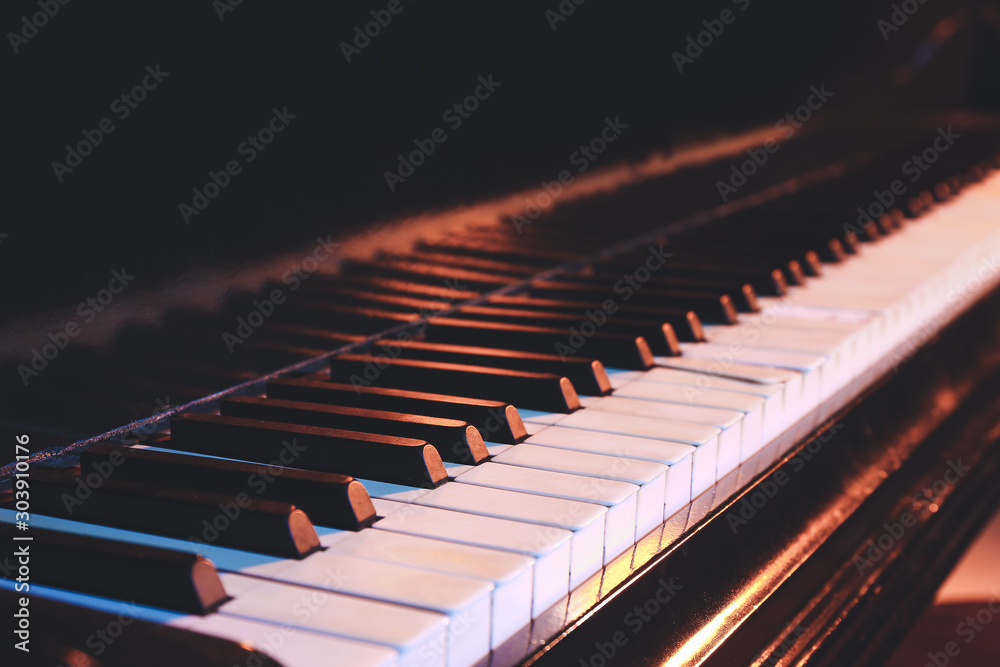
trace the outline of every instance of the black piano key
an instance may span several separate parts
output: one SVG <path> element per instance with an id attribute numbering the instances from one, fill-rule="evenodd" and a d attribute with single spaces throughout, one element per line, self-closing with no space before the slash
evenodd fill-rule
<path id="1" fill-rule="evenodd" d="M 759 312 L 760 308 L 757 299 L 756 291 L 749 282 L 714 280 L 687 276 L 665 275 L 653 274 L 645 285 L 659 289 L 679 289 L 693 291 L 708 291 L 728 294 L 732 297 L 739 312 Z M 609 286 L 609 279 L 616 271 L 609 270 L 609 265 L 595 265 L 581 271 L 562 273 L 554 278 L 561 282 L 577 282 L 585 284 L 595 284 L 604 287 Z M 678 324 L 669 320 L 664 320 L 670 322 L 676 329 Z"/>
<path id="2" fill-rule="evenodd" d="M 288 558 L 300 558 L 320 548 L 319 540 L 309 519 L 304 512 L 288 504 L 251 498 L 247 492 L 242 496 L 121 481 L 112 472 L 97 485 L 84 484 L 83 478 L 70 472 L 40 469 L 32 472 L 33 510 L 42 514 L 181 539 L 198 539 L 223 546 Z M 89 492 L 78 492 L 85 487 Z"/>
<path id="3" fill-rule="evenodd" d="M 665 306 L 680 308 L 688 308 L 694 310 L 702 321 L 709 323 L 734 324 L 737 320 L 737 313 L 732 298 L 726 294 L 678 290 L 655 289 L 643 287 L 633 292 L 627 301 L 640 305 Z M 608 298 L 611 285 L 606 288 L 556 280 L 550 281 L 541 281 L 530 285 L 529 292 L 533 295 L 548 298 L 566 298 L 590 300 L 600 300 Z"/>
<path id="4" fill-rule="evenodd" d="M 260 463 L 272 463 L 285 451 L 295 460 L 290 465 L 294 467 L 414 486 L 434 486 L 448 478 L 440 456 L 434 448 L 423 440 L 234 417 L 193 413 L 171 417 L 171 439 L 164 447 L 173 449 Z"/>
<path id="5" fill-rule="evenodd" d="M 424 262 L 443 266 L 456 267 L 511 276 L 511 280 L 528 277 L 540 271 L 539 267 L 508 260 L 503 260 L 481 256 L 472 255 L 463 251 L 447 252 L 437 252 L 421 250 L 412 253 L 407 257 L 393 256 L 398 260 Z"/>
<path id="6" fill-rule="evenodd" d="M 344 265 L 351 271 L 362 275 L 447 286 L 451 284 L 462 285 L 461 289 L 468 289 L 484 291 L 503 287 L 514 281 L 510 275 L 499 274 L 411 261 L 388 261 L 376 263 L 363 263 L 349 262 Z"/>
<path id="7" fill-rule="evenodd" d="M 425 440 L 436 448 L 444 461 L 467 464 L 474 464 L 486 459 L 489 455 L 482 437 L 476 427 L 458 420 L 353 407 L 336 406 L 283 399 L 248 396 L 233 396 L 220 401 L 220 413 L 224 415 L 396 436 Z"/>
<path id="8" fill-rule="evenodd" d="M 554 328 L 566 327 L 589 320 L 603 332 L 645 337 L 655 355 L 678 356 L 680 352 L 678 340 L 671 325 L 662 321 L 644 320 L 633 317 L 625 317 L 617 313 L 610 315 L 601 308 L 591 309 L 596 311 L 596 318 L 583 312 L 574 314 L 547 311 L 521 310 L 491 306 L 466 306 L 457 314 L 461 318 Z"/>
<path id="9" fill-rule="evenodd" d="M 578 254 L 554 248 L 530 247 L 522 244 L 514 248 L 510 243 L 499 243 L 493 238 L 485 240 L 477 236 L 469 236 L 451 241 L 440 241 L 433 243 L 421 243 L 418 247 L 429 252 L 479 256 L 487 259 L 532 265 L 541 268 L 548 268 L 580 258 Z"/>
<path id="10" fill-rule="evenodd" d="M 429 284 L 388 277 L 380 277 L 373 275 L 363 275 L 339 274 L 337 278 L 337 282 L 329 287 L 335 290 L 342 286 L 349 285 L 368 291 L 374 291 L 391 294 L 413 295 L 420 298 L 453 302 L 468 300 L 479 296 L 481 292 L 466 290 L 464 285 L 456 281 L 450 285 L 445 283 Z"/>
<path id="11" fill-rule="evenodd" d="M 345 286 L 337 288 L 332 286 L 317 293 L 313 293 L 312 297 L 327 300 L 338 305 L 350 305 L 411 313 L 420 312 L 426 312 L 431 313 L 449 308 L 453 306 L 452 302 L 412 296 L 407 296 L 379 291 Z"/>
<path id="12" fill-rule="evenodd" d="M 0 523 L 0 537 L 7 545 L 26 546 L 30 553 L 32 583 L 143 604 L 186 613 L 204 614 L 213 610 L 229 598 L 211 562 L 195 554 L 31 527 L 30 533 L 20 532 L 12 524 Z M 30 535 L 31 541 L 19 541 L 14 538 Z"/>
<path id="13" fill-rule="evenodd" d="M 208 491 L 234 496 L 244 492 L 251 497 L 294 505 L 302 510 L 317 524 L 340 529 L 356 531 L 370 524 L 375 518 L 375 509 L 363 485 L 351 477 L 330 473 L 303 470 L 279 465 L 267 465 L 154 450 L 98 444 L 80 453 L 81 475 L 87 475 L 92 470 L 113 470 L 115 479 L 137 483 L 163 485 Z"/>
<path id="14" fill-rule="evenodd" d="M 612 388 L 604 366 L 600 361 L 579 357 L 561 358 L 557 355 L 544 354 L 504 349 L 432 343 L 417 341 L 404 341 L 384 340 L 376 343 L 375 352 L 384 352 L 390 356 L 400 356 L 408 358 L 549 373 L 568 377 L 580 394 L 603 395 L 610 393 Z"/>
<path id="15" fill-rule="evenodd" d="M 698 267 L 699 265 L 714 266 L 721 264 L 730 267 L 745 267 L 769 272 L 774 269 L 780 269 L 789 285 L 804 285 L 805 275 L 798 260 L 794 259 L 776 259 L 768 255 L 755 255 L 751 247 L 730 252 L 721 247 L 718 251 L 709 243 L 703 245 L 677 247 L 673 241 L 669 246 L 675 255 L 669 260 L 672 267 L 687 266 Z"/>
<path id="16" fill-rule="evenodd" d="M 583 333 L 584 325 L 562 329 L 479 321 L 452 317 L 441 317 L 430 320 L 424 333 L 425 338 L 432 342 L 463 344 L 472 344 L 564 356 L 591 356 L 599 360 L 607 367 L 644 370 L 653 366 L 655 361 L 648 343 L 643 337 L 599 332 L 587 336 Z"/>
<path id="17" fill-rule="evenodd" d="M 518 405 L 532 409 L 556 412 L 572 412 L 581 406 L 574 387 L 567 377 L 544 373 L 409 359 L 391 359 L 386 356 L 358 355 L 341 355 L 330 359 L 330 376 L 333 381 L 343 381 L 353 378 L 366 379 L 381 386 L 389 386 L 405 389 L 457 394 L 491 400 L 516 401 Z"/>
<path id="18" fill-rule="evenodd" d="M 475 425 L 485 439 L 504 444 L 516 444 L 528 436 L 515 406 L 503 401 L 493 401 L 474 398 L 371 386 L 342 384 L 328 381 L 306 378 L 277 378 L 265 384 L 268 397 L 336 405 L 352 406 L 449 418 L 465 421 Z"/>
<path id="19" fill-rule="evenodd" d="M 53 667 L 66 665 L 92 667 L 133 667 L 137 665 L 152 667 L 182 665 L 242 665 L 260 667 L 283 667 L 267 655 L 241 645 L 237 642 L 136 618 L 128 619 L 126 628 L 107 642 L 95 639 L 95 630 L 111 627 L 106 636 L 110 638 L 115 626 L 126 627 L 119 615 L 34 595 L 30 599 L 30 654 L 38 662 L 17 663 L 26 667 Z M 0 608 L 13 609 L 23 594 L 0 588 Z"/>
<path id="20" fill-rule="evenodd" d="M 688 310 L 634 305 L 629 303 L 618 304 L 619 312 L 623 315 L 646 319 L 659 319 L 672 325 L 679 340 L 687 342 L 701 342 L 705 340 L 704 331 L 699 317 L 694 311 Z M 593 301 L 584 301 L 553 299 L 523 295 L 497 295 L 489 298 L 488 303 L 503 307 L 567 313 L 578 315 L 589 309 L 602 307 L 601 303 Z"/>
<path id="21" fill-rule="evenodd" d="M 720 280 L 751 284 L 756 293 L 766 296 L 782 296 L 788 294 L 788 283 L 783 272 L 779 268 L 767 269 L 727 264 L 723 262 L 690 262 L 674 257 L 662 268 L 657 272 L 657 276 L 670 277 L 675 276 L 714 280 Z M 599 262 L 597 267 L 610 266 L 614 271 L 631 270 L 635 263 Z"/>
<path id="22" fill-rule="evenodd" d="M 294 307 L 282 311 L 289 319 L 286 324 L 306 324 L 313 327 L 318 326 L 330 329 L 338 334 L 374 334 L 381 330 L 418 321 L 421 315 L 371 307 L 351 307 L 320 299 L 300 299 L 295 302 Z"/>

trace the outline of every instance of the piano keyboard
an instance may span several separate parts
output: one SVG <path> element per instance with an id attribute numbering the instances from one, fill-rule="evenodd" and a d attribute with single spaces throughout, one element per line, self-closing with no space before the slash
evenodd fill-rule
<path id="1" fill-rule="evenodd" d="M 983 163 L 871 222 L 845 225 L 852 207 L 831 205 L 859 187 L 852 178 L 804 193 L 665 239 L 533 281 L 517 292 L 495 291 L 610 244 L 597 229 L 533 226 L 523 233 L 472 228 L 463 238 L 426 244 L 411 255 L 346 265 L 344 273 L 288 307 L 247 341 L 248 347 L 282 360 L 358 341 L 389 327 L 412 323 L 417 333 L 394 333 L 329 359 L 329 372 L 289 374 L 266 381 L 259 394 L 224 397 L 213 412 L 189 412 L 171 419 L 170 437 L 127 448 L 104 444 L 82 452 L 79 469 L 37 466 L 32 472 L 32 596 L 59 603 L 67 620 L 81 607 L 178 628 L 194 647 L 207 635 L 253 646 L 286 667 L 331 664 L 364 666 L 514 664 L 525 658 L 570 620 L 566 605 L 583 589 L 606 595 L 618 580 L 606 573 L 636 563 L 636 544 L 662 548 L 658 530 L 692 503 L 720 501 L 762 470 L 758 454 L 782 435 L 807 436 L 880 374 L 906 362 L 912 351 L 1000 281 L 1000 177 Z M 7 540 L 15 534 L 16 512 L 5 504 L 0 523 Z M 443 286 L 445 278 L 458 282 L 464 306 Z M 2 590 L 20 590 L 12 579 L 0 579 Z"/>

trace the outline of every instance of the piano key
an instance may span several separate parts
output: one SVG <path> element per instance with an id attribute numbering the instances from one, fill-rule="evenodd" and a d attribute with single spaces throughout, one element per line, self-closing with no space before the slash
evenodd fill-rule
<path id="1" fill-rule="evenodd" d="M 174 538 L 151 533 L 129 530 L 36 514 L 32 516 L 32 526 L 56 532 L 103 539 L 111 542 L 172 551 L 187 555 L 197 555 L 209 560 L 220 571 L 232 571 L 272 579 L 283 570 L 288 568 L 296 560 L 235 549 L 197 540 Z M 0 523 L 14 523 L 15 511 L 0 508 Z"/>
<path id="2" fill-rule="evenodd" d="M 693 456 L 696 450 L 694 446 L 666 441 L 656 441 L 648 439 L 558 426 L 548 426 L 531 435 L 525 443 L 540 446 L 654 462 L 667 467 L 664 485 L 663 519 L 668 518 L 691 501 L 691 480 Z"/>
<path id="3" fill-rule="evenodd" d="M 730 391 L 693 387 L 650 381 L 640 378 L 615 390 L 615 397 L 631 398 L 677 404 L 684 406 L 696 406 L 737 410 L 743 412 L 740 458 L 741 463 L 762 447 L 764 443 L 764 416 L 766 399 L 760 396 Z"/>
<path id="4" fill-rule="evenodd" d="M 544 470 L 489 463 L 484 463 L 461 472 L 455 476 L 455 482 L 485 486 L 601 505 L 608 508 L 606 518 L 604 542 L 604 564 L 608 563 L 633 544 L 635 535 L 639 487 L 633 484 L 607 479 L 594 478 Z"/>
<path id="5" fill-rule="evenodd" d="M 723 262 L 711 263 L 706 262 L 690 263 L 672 257 L 667 264 L 656 273 L 657 276 L 668 277 L 678 276 L 698 279 L 721 280 L 742 284 L 749 283 L 758 295 L 781 296 L 788 293 L 788 283 L 783 272 L 779 268 L 767 269 L 734 265 Z M 595 271 L 612 271 L 617 272 L 633 270 L 635 265 L 626 259 L 617 259 L 610 262 L 599 262 L 595 264 Z"/>
<path id="6" fill-rule="evenodd" d="M 493 583 L 492 644 L 495 648 L 531 623 L 534 573 L 534 558 L 495 549 L 383 530 L 368 530 L 351 533 L 319 529 L 321 543 L 334 552 L 484 580 Z"/>
<path id="7" fill-rule="evenodd" d="M 729 294 L 733 299 L 738 312 L 759 312 L 756 292 L 750 283 L 736 280 L 714 280 L 709 278 L 675 275 L 666 275 L 652 274 L 649 280 L 644 284 L 658 289 L 675 289 L 699 291 L 710 291 Z M 599 265 L 588 267 L 587 271 L 560 273 L 557 278 L 561 282 L 570 282 L 607 287 L 609 276 L 614 274 L 608 267 Z"/>
<path id="8" fill-rule="evenodd" d="M 737 320 L 737 313 L 732 298 L 726 294 L 683 290 L 661 289 L 641 286 L 638 290 L 633 291 L 628 301 L 637 305 L 648 306 L 665 306 L 694 310 L 703 322 L 734 324 Z M 534 282 L 529 287 L 529 292 L 535 297 L 602 301 L 615 295 L 610 285 L 606 288 L 553 280 Z"/>
<path id="9" fill-rule="evenodd" d="M 418 297 L 453 302 L 469 300 L 479 296 L 479 292 L 467 290 L 440 284 L 428 284 L 372 275 L 368 276 L 358 276 L 347 273 L 342 273 L 335 276 L 335 281 L 330 286 L 334 289 L 338 289 L 343 286 L 354 286 L 369 290 L 392 294 L 414 295 Z"/>
<path id="10" fill-rule="evenodd" d="M 691 445 L 697 447 L 692 459 L 691 497 L 695 498 L 712 486 L 717 480 L 720 429 L 712 427 L 680 422 L 667 422 L 663 420 L 644 417 L 631 417 L 625 420 L 605 412 L 584 409 L 573 415 L 569 415 L 557 421 L 558 425 L 566 427 L 647 438 Z"/>
<path id="11" fill-rule="evenodd" d="M 349 664 L 361 667 L 395 667 L 399 664 L 397 652 L 388 647 L 304 630 L 293 625 L 290 617 L 286 623 L 277 624 L 215 613 L 203 616 L 177 613 L 128 601 L 95 596 L 35 584 L 32 588 L 32 607 L 37 609 L 47 604 L 71 605 L 88 612 L 106 614 L 121 623 L 122 617 L 131 617 L 132 622 L 114 643 L 92 642 L 87 646 L 106 648 L 101 657 L 114 665 L 144 664 L 151 661 L 151 651 L 156 651 L 156 664 L 203 664 L 206 659 L 220 660 L 219 664 L 227 664 L 282 667 L 313 667 L 317 655 L 335 655 Z M 231 654 L 227 641 L 242 648 L 241 659 L 235 662 L 226 657 Z M 86 625 L 84 637 L 93 638 L 94 629 L 104 626 L 98 622 Z M 12 584 L 0 579 L 0 589 L 12 590 Z M 118 657 L 123 648 L 126 652 L 122 662 L 110 662 Z M 133 641 L 139 645 L 130 650 L 128 643 Z M 176 654 L 183 657 L 176 663 L 172 659 Z M 136 661 L 130 657 L 133 652 L 139 656 Z M 140 638 L 152 640 L 140 643 Z"/>
<path id="12" fill-rule="evenodd" d="M 0 509 L 0 535 L 6 543 L 21 546 L 16 538 L 28 536 L 32 539 L 23 543 L 30 549 L 31 565 L 31 582 L 126 600 L 133 600 L 182 612 L 201 614 L 213 609 L 226 600 L 228 596 L 212 563 L 198 556 L 147 546 L 120 543 L 84 535 L 72 535 L 46 529 L 33 519 L 30 533 L 16 530 L 13 511 Z"/>
<path id="13" fill-rule="evenodd" d="M 366 372 L 374 372 L 380 385 L 412 390 L 423 390 L 461 395 L 490 400 L 504 400 L 516 396 L 520 404 L 538 409 L 565 412 L 570 412 L 579 408 L 579 400 L 572 384 L 567 378 L 551 374 L 458 364 L 407 359 L 390 359 L 384 356 L 362 355 L 341 355 L 330 360 L 330 376 L 332 380 L 344 380 L 354 377 L 366 378 Z"/>
<path id="14" fill-rule="evenodd" d="M 505 519 L 564 529 L 572 532 L 570 572 L 570 588 L 579 585 L 599 570 L 603 564 L 607 510 L 604 506 L 575 500 L 538 495 L 482 486 L 446 484 L 433 491 L 399 485 L 365 483 L 374 499 L 389 500 L 437 507 L 479 516 Z M 449 471 L 453 475 L 461 475 L 469 466 L 452 466 Z"/>
<path id="15" fill-rule="evenodd" d="M 200 539 L 225 546 L 289 558 L 302 558 L 320 547 L 318 538 L 306 514 L 289 504 L 250 498 L 248 494 L 238 496 L 122 481 L 112 474 L 96 486 L 84 485 L 81 476 L 39 468 L 31 474 L 34 492 L 33 511 L 52 516 L 186 539 Z M 82 485 L 89 489 L 84 500 L 78 490 Z"/>
<path id="16" fill-rule="evenodd" d="M 589 309 L 598 308 L 607 311 L 616 307 L 618 312 L 625 316 L 633 315 L 642 319 L 661 319 L 672 326 L 679 340 L 687 342 L 696 342 L 704 340 L 701 322 L 696 313 L 690 310 L 648 306 L 638 306 L 626 302 L 618 304 L 613 303 L 555 299 L 550 299 L 520 295 L 497 295 L 489 298 L 488 303 L 504 307 L 567 313 L 578 315 Z"/>
<path id="17" fill-rule="evenodd" d="M 474 290 L 490 290 L 505 286 L 511 281 L 510 276 L 466 269 L 460 269 L 427 263 L 407 261 L 393 261 L 366 264 L 351 262 L 345 263 L 345 267 L 358 274 L 418 283 L 429 283 L 439 285 L 443 282 L 449 281 Z"/>
<path id="18" fill-rule="evenodd" d="M 172 416 L 169 448 L 259 463 L 272 463 L 284 452 L 293 460 L 294 467 L 421 486 L 438 484 L 447 477 L 440 454 L 423 440 L 369 434 L 350 431 L 195 413 Z"/>
<path id="19" fill-rule="evenodd" d="M 540 270 L 536 266 L 513 261 L 507 261 L 459 252 L 437 252 L 424 249 L 412 252 L 406 256 L 395 255 L 390 258 L 416 261 L 444 266 L 458 267 L 489 272 L 517 277 L 528 277 Z"/>
<path id="20" fill-rule="evenodd" d="M 798 373 L 801 381 L 801 392 L 799 396 L 801 403 L 800 413 L 804 414 L 810 406 L 818 405 L 829 394 L 824 371 L 827 360 L 826 355 L 760 347 L 743 346 L 736 356 L 741 364 L 758 366 L 766 368 L 784 369 Z M 685 354 L 690 358 L 699 358 L 716 361 L 729 359 L 734 356 L 731 345 L 709 343 L 703 343 L 696 349 L 685 349 Z M 788 410 L 788 396 L 786 392 L 786 410 Z M 793 411 L 793 415 L 801 415 Z"/>
<path id="21" fill-rule="evenodd" d="M 622 421 L 634 417 L 644 417 L 658 419 L 671 424 L 681 422 L 715 427 L 721 431 L 718 437 L 718 449 L 716 478 L 720 479 L 737 467 L 741 461 L 741 453 L 744 449 L 743 438 L 743 412 L 734 410 L 636 399 L 616 395 L 600 398 L 589 402 L 586 408 L 622 416 Z"/>
<path id="22" fill-rule="evenodd" d="M 763 390 L 769 385 L 781 388 L 781 410 L 782 420 L 780 428 L 783 430 L 792 424 L 794 419 L 803 413 L 805 407 L 802 400 L 802 380 L 801 373 L 773 367 L 759 366 L 733 361 L 722 362 L 690 356 L 676 358 L 663 358 L 661 363 L 664 367 L 746 382 L 754 389 Z M 711 388 L 718 388 L 722 384 L 713 378 Z"/>
<path id="23" fill-rule="evenodd" d="M 511 444 L 521 441 L 526 435 L 523 424 L 515 407 L 503 401 L 494 401 L 458 396 L 361 385 L 353 386 L 322 380 L 303 378 L 276 378 L 265 384 L 268 397 L 309 402 L 360 407 L 433 416 L 461 420 L 475 425 L 483 436 L 493 441 Z"/>
<path id="24" fill-rule="evenodd" d="M 603 332 L 644 337 L 655 355 L 679 355 L 679 343 L 671 325 L 662 321 L 627 318 L 616 314 L 611 316 L 597 308 L 600 318 L 596 319 L 585 313 L 572 314 L 547 311 L 527 310 L 479 306 L 466 306 L 460 311 L 461 317 L 467 319 L 553 328 L 575 326 L 579 327 L 583 322 L 590 322 Z"/>
<path id="25" fill-rule="evenodd" d="M 645 370 L 653 365 L 653 356 L 648 343 L 643 337 L 597 332 L 589 336 L 579 335 L 579 344 L 574 344 L 574 333 L 569 330 L 463 319 L 456 317 L 440 317 L 430 320 L 426 332 L 426 339 L 433 342 L 482 345 L 549 354 L 564 354 L 568 356 L 578 356 L 585 354 L 599 360 L 606 366 Z"/>
<path id="26" fill-rule="evenodd" d="M 143 484 L 179 486 L 235 496 L 241 493 L 298 506 L 316 523 L 348 530 L 359 530 L 375 519 L 375 511 L 367 492 L 361 483 L 350 477 L 328 473 L 310 471 L 277 465 L 261 465 L 237 461 L 99 444 L 80 452 L 81 475 L 86 477 L 91 472 L 113 471 L 115 479 Z"/>
<path id="27" fill-rule="evenodd" d="M 456 363 L 548 373 L 567 377 L 578 391 L 585 394 L 600 395 L 610 393 L 611 385 L 601 361 L 579 357 L 562 357 L 552 354 L 543 354 L 495 348 L 440 344 L 415 341 L 401 341 L 385 340 L 377 342 L 375 350 L 384 348 L 390 356 L 397 355 L 408 358 Z"/>
<path id="28" fill-rule="evenodd" d="M 597 504 L 476 485 L 449 483 L 412 500 L 416 504 L 456 511 L 474 515 L 506 519 L 571 531 L 569 587 L 573 589 L 600 570 L 603 564 L 606 527 L 607 507 Z"/>
<path id="29" fill-rule="evenodd" d="M 352 407 L 343 407 L 281 399 L 249 396 L 235 396 L 222 399 L 219 404 L 221 415 L 340 429 L 425 440 L 435 447 L 443 460 L 459 463 L 476 463 L 487 458 L 488 452 L 479 431 L 468 423 L 457 420 Z"/>
<path id="30" fill-rule="evenodd" d="M 224 665 L 256 665 L 260 667 L 282 667 L 279 663 L 266 654 L 254 651 L 244 637 L 234 641 L 164 625 L 161 621 L 162 614 L 142 614 L 137 604 L 71 593 L 34 584 L 30 599 L 32 654 L 38 661 L 29 660 L 23 664 L 43 666 L 55 664 L 98 665 L 128 665 L 151 664 L 153 655 L 161 665 L 196 664 L 210 658 Z M 16 582 L 0 580 L 0 607 L 14 609 L 20 595 L 15 591 Z M 113 641 L 106 643 L 95 636 L 95 629 L 109 628 L 104 637 L 110 637 L 110 632 L 118 632 Z M 104 603 L 88 605 L 94 599 Z M 99 664 L 97 654 L 102 658 Z"/>
<path id="31" fill-rule="evenodd" d="M 448 619 L 446 615 L 406 606 L 284 583 L 265 580 L 233 573 L 222 573 L 219 578 L 234 598 L 220 607 L 218 616 L 256 622 L 273 623 L 276 627 L 288 626 L 307 631 L 386 646 L 397 652 L 400 666 L 447 665 Z M 328 575 L 332 582 L 347 575 L 331 568 Z"/>
<path id="32" fill-rule="evenodd" d="M 557 451 L 525 443 L 515 447 L 511 447 L 495 455 L 491 461 L 508 465 L 575 474 L 585 477 L 609 479 L 629 483 L 638 486 L 634 541 L 638 541 L 662 522 L 667 472 L 666 466 L 646 461 L 640 461 L 630 458 L 572 451 Z"/>
<path id="33" fill-rule="evenodd" d="M 381 519 L 373 525 L 373 529 L 403 533 L 463 544 L 497 549 L 534 558 L 532 618 L 536 618 L 569 592 L 571 531 L 497 518 L 480 516 L 436 508 L 375 498 L 373 502 Z"/>

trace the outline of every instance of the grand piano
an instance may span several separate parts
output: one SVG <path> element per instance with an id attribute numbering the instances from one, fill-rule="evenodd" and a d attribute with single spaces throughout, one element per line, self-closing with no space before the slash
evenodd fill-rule
<path id="1" fill-rule="evenodd" d="M 138 665 L 481 665 L 877 665 L 890 656 L 1000 498 L 1000 112 L 993 5 L 962 2 L 846 8 L 736 2 L 685 8 L 564 3 L 490 8 L 400 3 L 329 8 L 267 7 L 223 1 L 200 7 L 52 7 L 8 9 L 20 97 L 9 144 L 21 167 L 7 178 L 14 201 L 0 239 L 7 295 L 1 348 L 0 597 L 8 624 L 4 665 Z"/>

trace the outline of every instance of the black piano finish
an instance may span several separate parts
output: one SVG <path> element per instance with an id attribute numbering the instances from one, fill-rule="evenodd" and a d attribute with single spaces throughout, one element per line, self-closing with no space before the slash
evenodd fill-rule
<path id="1" fill-rule="evenodd" d="M 527 665 L 748 665 L 879 665 L 933 597 L 934 592 L 982 523 L 1000 503 L 1000 489 L 995 482 L 1000 464 L 1000 289 L 955 321 L 933 343 L 894 370 L 890 368 L 869 391 L 791 450 L 754 483 L 721 503 L 704 519 L 526 661 Z M 653 613 L 646 621 L 637 607 Z"/>

